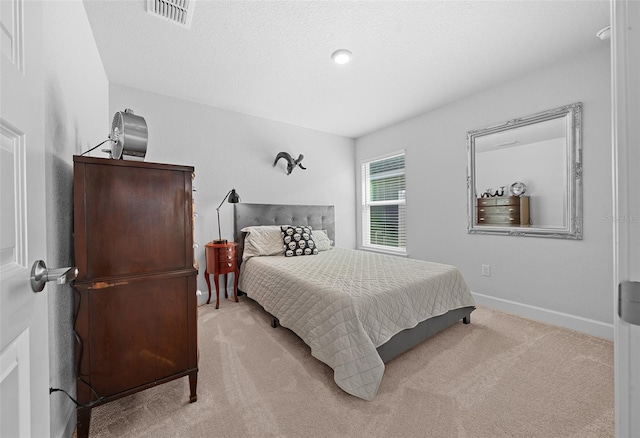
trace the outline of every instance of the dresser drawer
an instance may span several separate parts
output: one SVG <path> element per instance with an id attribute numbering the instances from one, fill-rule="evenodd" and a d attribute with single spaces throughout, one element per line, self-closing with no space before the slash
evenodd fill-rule
<path id="1" fill-rule="evenodd" d="M 520 215 L 488 215 L 483 217 L 478 217 L 478 224 L 497 225 L 520 225 Z"/>
<path id="2" fill-rule="evenodd" d="M 496 204 L 496 198 L 479 198 L 477 201 L 477 203 L 478 207 L 483 206 L 495 206 Z"/>
<path id="3" fill-rule="evenodd" d="M 235 248 L 231 247 L 227 248 L 220 249 L 220 248 L 216 249 L 215 257 L 219 260 L 224 260 L 233 259 L 235 256 Z"/>
<path id="4" fill-rule="evenodd" d="M 217 268 L 215 272 L 219 274 L 224 274 L 235 271 L 235 260 L 230 260 L 232 261 L 219 261 L 217 264 Z"/>
<path id="5" fill-rule="evenodd" d="M 499 206 L 506 206 L 510 205 L 519 206 L 520 204 L 520 197 L 510 196 L 508 197 L 501 197 L 495 198 L 496 204 L 494 205 Z"/>
<path id="6" fill-rule="evenodd" d="M 477 205 L 480 206 L 504 206 L 511 205 L 520 206 L 520 197 L 510 196 L 508 197 L 483 198 L 478 198 Z"/>
<path id="7" fill-rule="evenodd" d="M 505 215 L 519 215 L 519 210 L 520 212 L 519 206 L 494 206 L 492 207 L 478 207 L 477 211 L 478 217 L 481 217 L 489 215 L 498 215 L 496 214 Z"/>
<path id="8" fill-rule="evenodd" d="M 214 258 L 214 259 L 216 263 L 221 262 L 227 262 L 235 260 L 235 252 L 226 252 L 223 254 L 216 254 Z"/>

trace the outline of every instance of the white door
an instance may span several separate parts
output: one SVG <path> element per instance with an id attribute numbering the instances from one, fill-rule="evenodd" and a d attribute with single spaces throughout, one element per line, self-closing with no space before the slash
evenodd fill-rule
<path id="1" fill-rule="evenodd" d="M 0 334 L 0 437 L 32 436 L 49 437 L 49 366 L 47 292 L 33 293 L 30 284 L 31 266 L 34 260 L 46 258 L 44 118 L 42 49 L 42 2 L 27 0 L 0 0 L 1 75 L 0 82 Z"/>
<path id="2" fill-rule="evenodd" d="M 611 1 L 612 45 L 613 119 L 614 173 L 614 249 L 615 302 L 614 331 L 616 422 L 616 437 L 640 437 L 640 326 L 630 324 L 620 319 L 617 314 L 618 305 L 617 286 L 622 281 L 640 281 L 640 3 L 634 0 Z"/>

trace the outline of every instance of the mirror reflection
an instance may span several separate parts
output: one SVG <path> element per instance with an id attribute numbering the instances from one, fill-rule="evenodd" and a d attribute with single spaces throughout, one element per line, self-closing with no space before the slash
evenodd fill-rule
<path id="1" fill-rule="evenodd" d="M 473 131 L 467 132 L 469 205 L 468 210 L 468 232 L 475 233 L 508 234 L 512 235 L 571 238 L 581 239 L 581 192 L 580 133 L 581 102 Z"/>

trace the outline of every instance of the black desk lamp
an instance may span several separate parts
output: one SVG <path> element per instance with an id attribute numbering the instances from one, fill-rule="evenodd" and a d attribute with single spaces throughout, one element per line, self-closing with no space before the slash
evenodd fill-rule
<path id="1" fill-rule="evenodd" d="M 240 202 L 240 198 L 234 188 L 228 192 L 216 210 L 217 212 L 219 238 L 214 240 L 213 239 L 213 243 L 219 244 L 223 244 L 227 243 L 227 239 L 221 239 L 220 222 L 220 218 L 219 211 L 225 201 L 228 197 L 228 202 L 234 204 Z"/>

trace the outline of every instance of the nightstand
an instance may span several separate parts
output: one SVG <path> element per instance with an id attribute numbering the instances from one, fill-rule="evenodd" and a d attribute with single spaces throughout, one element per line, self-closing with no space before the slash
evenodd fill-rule
<path id="1" fill-rule="evenodd" d="M 219 309 L 219 275 L 224 275 L 224 295 L 227 299 L 227 278 L 226 274 L 230 273 L 234 273 L 234 285 L 233 289 L 234 295 L 234 301 L 238 303 L 237 292 L 237 288 L 239 272 L 236 260 L 236 253 L 237 243 L 233 242 L 221 243 L 214 243 L 212 242 L 205 245 L 206 266 L 205 277 L 208 287 L 209 294 L 207 304 L 210 304 L 211 294 L 210 275 L 214 275 L 214 281 L 216 292 L 216 309 Z"/>

